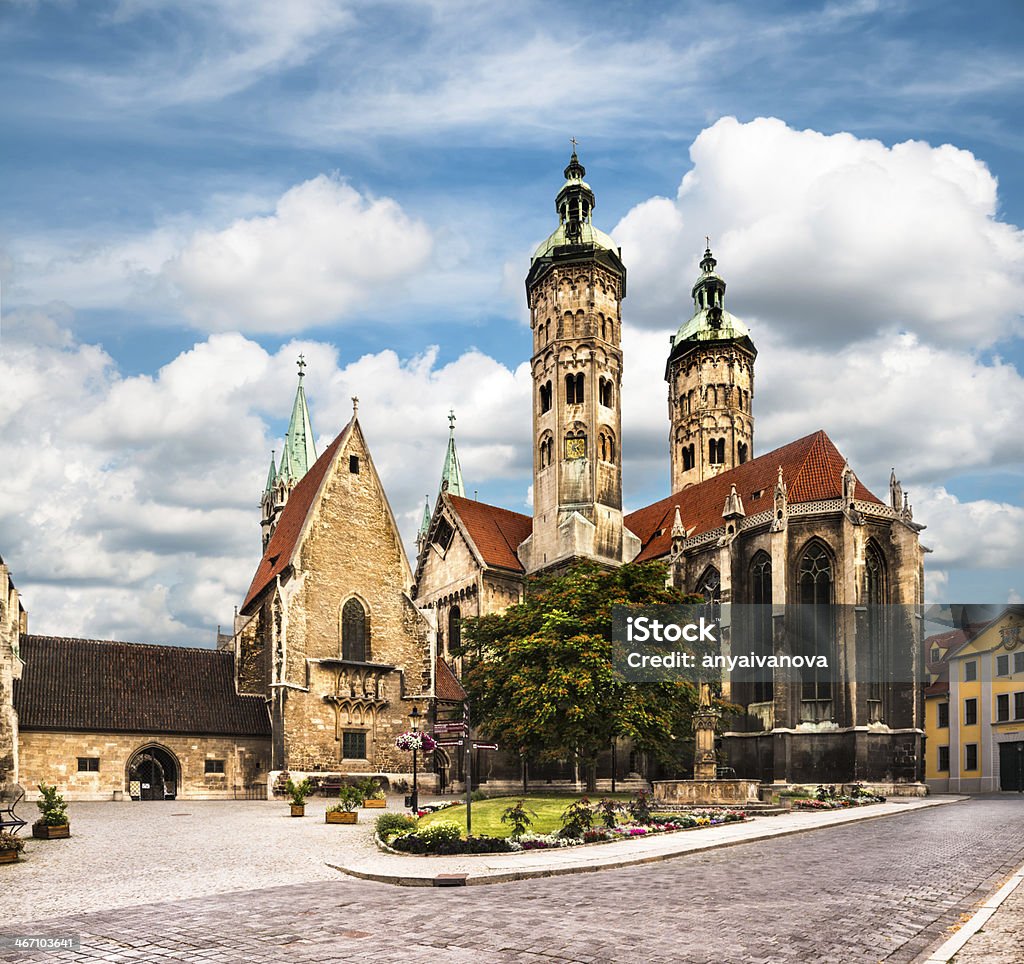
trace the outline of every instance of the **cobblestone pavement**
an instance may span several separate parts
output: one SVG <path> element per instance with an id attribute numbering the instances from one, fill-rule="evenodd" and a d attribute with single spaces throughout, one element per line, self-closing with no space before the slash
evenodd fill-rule
<path id="1" fill-rule="evenodd" d="M 972 936 L 962 950 L 953 957 L 953 964 L 1021 964 L 1024 960 L 1024 884 L 1020 884 L 985 924 L 979 932 Z"/>
<path id="2" fill-rule="evenodd" d="M 912 961 L 948 936 L 948 929 L 1024 861 L 1024 803 L 1016 798 L 974 800 L 804 834 L 752 842 L 643 866 L 581 875 L 449 890 L 404 889 L 345 877 L 272 887 L 274 868 L 289 860 L 288 847 L 277 835 L 268 842 L 257 829 L 246 837 L 248 890 L 59 917 L 43 914 L 35 922 L 1 927 L 4 933 L 81 935 L 82 949 L 78 954 L 0 952 L 0 961 L 44 960 L 288 962 L 471 962 L 475 964 L 596 962 L 728 962 L 732 963 Z M 241 847 L 237 842 L 207 837 L 205 862 L 212 870 L 225 862 L 221 847 Z M 145 866 L 146 847 L 125 854 L 124 885 L 130 894 L 133 866 Z M 82 866 L 74 886 L 88 886 L 89 870 Z M 269 872 L 253 873 L 254 856 Z M 49 889 L 65 885 L 61 878 L 49 878 Z M 175 895 L 173 878 L 168 881 L 168 898 Z M 5 875 L 4 906 L 11 892 Z"/>

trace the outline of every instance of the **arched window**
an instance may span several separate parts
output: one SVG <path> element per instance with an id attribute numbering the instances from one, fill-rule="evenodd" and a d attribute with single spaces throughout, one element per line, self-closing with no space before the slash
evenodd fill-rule
<path id="1" fill-rule="evenodd" d="M 739 464 L 744 464 L 747 459 L 748 448 L 746 443 L 740 442 L 737 447 Z"/>
<path id="2" fill-rule="evenodd" d="M 824 655 L 828 664 L 827 670 L 813 665 L 802 670 L 802 698 L 804 702 L 802 717 L 815 722 L 832 719 L 832 700 L 831 674 L 834 670 L 834 620 L 833 616 L 834 582 L 831 556 L 822 543 L 812 540 L 800 557 L 797 569 L 798 599 L 801 604 L 798 621 L 798 638 L 804 656 L 813 658 Z"/>
<path id="3" fill-rule="evenodd" d="M 448 618 L 448 651 L 449 655 L 458 655 L 461 647 L 461 611 L 458 605 L 450 607 Z"/>
<path id="4" fill-rule="evenodd" d="M 709 566 L 702 574 L 697 583 L 696 592 L 705 598 L 705 606 L 701 607 L 706 617 L 717 621 L 720 617 L 721 605 L 721 580 L 719 570 L 713 566 Z"/>
<path id="5" fill-rule="evenodd" d="M 709 439 L 708 445 L 709 461 L 710 464 L 723 464 L 725 461 L 725 438 Z"/>
<path id="6" fill-rule="evenodd" d="M 865 558 L 864 600 L 867 608 L 866 628 L 867 632 L 865 664 L 868 678 L 867 699 L 875 702 L 876 706 L 869 706 L 869 722 L 875 722 L 882 719 L 883 682 L 886 677 L 887 635 L 886 631 L 885 608 L 887 600 L 885 562 L 876 542 L 869 540 Z"/>
<path id="7" fill-rule="evenodd" d="M 352 598 L 345 603 L 342 609 L 342 659 L 361 662 L 368 662 L 369 650 L 368 628 L 366 612 L 360 602 L 356 599 Z"/>
<path id="8" fill-rule="evenodd" d="M 599 403 L 607 408 L 612 406 L 612 383 L 610 379 L 602 377 L 599 382 Z"/>
<path id="9" fill-rule="evenodd" d="M 539 462 L 541 469 L 551 464 L 553 453 L 553 441 L 551 435 L 546 435 L 541 440 L 539 447 Z"/>
<path id="10" fill-rule="evenodd" d="M 545 413 L 551 409 L 552 405 L 552 385 L 550 380 L 540 386 L 540 393 L 539 397 L 541 414 Z"/>
<path id="11" fill-rule="evenodd" d="M 575 374 L 567 374 L 565 378 L 566 400 L 567 404 L 581 404 L 584 400 L 584 373 L 577 373 Z"/>
<path id="12" fill-rule="evenodd" d="M 762 550 L 756 553 L 751 561 L 749 572 L 750 599 L 753 605 L 751 633 L 752 649 L 759 656 L 766 658 L 774 653 L 772 614 L 772 566 L 770 556 Z M 760 672 L 754 679 L 751 696 L 753 702 L 766 702 L 773 699 L 773 686 L 772 671 Z"/>
<path id="13" fill-rule="evenodd" d="M 685 472 L 693 467 L 691 461 L 689 447 L 685 445 L 682 449 L 683 469 Z"/>

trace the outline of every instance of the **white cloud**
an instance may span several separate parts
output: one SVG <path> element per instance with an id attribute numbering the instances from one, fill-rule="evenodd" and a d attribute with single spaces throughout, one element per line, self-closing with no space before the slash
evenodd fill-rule
<path id="1" fill-rule="evenodd" d="M 343 181 L 322 175 L 291 188 L 278 200 L 272 215 L 237 220 L 224 230 L 200 230 L 164 269 L 183 294 L 186 312 L 201 328 L 279 333 L 304 330 L 343 317 L 385 286 L 401 282 L 422 267 L 432 250 L 429 229 L 407 215 L 394 200 L 367 198 Z"/>
<path id="2" fill-rule="evenodd" d="M 940 568 L 981 569 L 1011 569 L 1020 567 L 1020 548 L 1024 543 L 1024 507 L 987 499 L 963 502 L 940 486 L 920 490 L 916 498 L 915 517 L 926 523 L 928 527 L 921 540 L 935 552 L 927 561 Z"/>
<path id="3" fill-rule="evenodd" d="M 693 167 L 683 178 L 675 199 L 653 198 L 634 207 L 613 230 L 631 275 L 631 296 L 625 308 L 632 323 L 661 330 L 678 325 L 692 314 L 690 292 L 707 232 L 724 278 L 732 283 L 726 300 L 730 309 L 752 324 L 755 341 L 765 325 L 792 342 L 835 345 L 872 337 L 875 333 L 908 330 L 948 344 L 983 346 L 1022 330 L 1020 308 L 1024 295 L 1024 232 L 997 219 L 997 183 L 985 165 L 966 150 L 911 141 L 890 146 L 844 133 L 827 135 L 811 130 L 797 131 L 770 117 L 743 123 L 727 116 L 701 132 L 689 149 Z"/>

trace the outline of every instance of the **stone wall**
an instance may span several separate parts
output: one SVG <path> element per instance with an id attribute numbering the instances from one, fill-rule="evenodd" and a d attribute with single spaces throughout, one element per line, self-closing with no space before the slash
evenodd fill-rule
<path id="1" fill-rule="evenodd" d="M 18 782 L 18 723 L 13 704 L 13 680 L 20 678 L 22 665 L 18 653 L 20 633 L 27 632 L 27 617 L 21 605 L 18 593 L 11 580 L 7 566 L 0 559 L 0 792 Z"/>
<path id="2" fill-rule="evenodd" d="M 111 800 L 115 791 L 122 791 L 128 799 L 128 764 L 138 751 L 149 746 L 157 746 L 169 752 L 176 760 L 180 769 L 178 799 L 230 799 L 245 786 L 265 782 L 269 765 L 270 747 L 268 739 L 205 736 L 39 731 L 23 731 L 20 735 L 20 780 L 30 800 L 38 797 L 37 785 L 42 782 L 56 785 L 68 800 Z M 79 757 L 99 758 L 99 772 L 78 772 Z M 206 759 L 225 760 L 225 774 L 205 774 Z"/>

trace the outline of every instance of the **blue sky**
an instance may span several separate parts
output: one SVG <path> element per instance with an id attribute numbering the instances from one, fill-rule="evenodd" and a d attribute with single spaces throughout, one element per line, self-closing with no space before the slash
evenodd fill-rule
<path id="1" fill-rule="evenodd" d="M 441 468 L 449 407 L 456 407 L 467 485 L 489 501 L 528 512 L 529 394 L 523 283 L 531 250 L 554 226 L 553 201 L 574 135 L 598 198 L 594 221 L 621 243 L 629 274 L 623 452 L 629 508 L 666 494 L 667 424 L 661 371 L 669 335 L 686 316 L 704 234 L 711 235 L 732 310 L 751 325 L 758 348 L 755 454 L 824 427 L 868 486 L 881 494 L 894 464 L 926 529 L 931 597 L 1003 601 L 1024 594 L 1024 471 L 1021 297 L 1024 292 L 1024 180 L 1022 111 L 1024 12 L 1018 3 L 524 3 L 518 4 L 289 2 L 16 2 L 0 13 L 2 84 L 0 422 L 11 464 L 10 496 L 0 508 L 0 553 L 12 569 L 37 631 L 202 642 L 231 617 L 258 559 L 258 493 L 294 393 L 294 356 L 305 351 L 315 432 L 325 442 L 345 424 L 353 393 L 392 501 L 408 535 Z"/>

